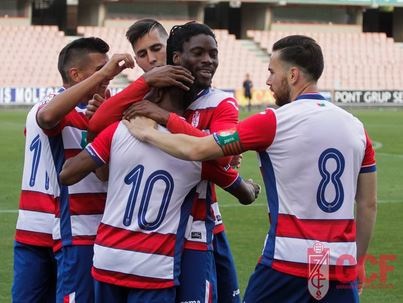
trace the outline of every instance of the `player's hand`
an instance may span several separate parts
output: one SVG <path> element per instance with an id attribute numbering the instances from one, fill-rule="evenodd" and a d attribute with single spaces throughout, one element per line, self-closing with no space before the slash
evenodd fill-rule
<path id="1" fill-rule="evenodd" d="M 237 155 L 236 155 L 232 157 L 230 164 L 230 166 L 236 169 L 239 169 L 240 168 L 243 157 L 243 155 L 241 154 Z"/>
<path id="2" fill-rule="evenodd" d="M 96 111 L 105 100 L 106 99 L 110 98 L 111 94 L 109 89 L 108 88 L 105 92 L 104 97 L 98 94 L 94 94 L 92 99 L 88 101 L 88 103 L 86 109 L 86 115 L 89 119 L 94 115 Z"/>
<path id="3" fill-rule="evenodd" d="M 160 88 L 163 87 L 176 86 L 186 91 L 188 91 L 193 83 L 194 82 L 194 78 L 190 72 L 186 68 L 179 66 L 165 65 L 167 66 L 155 67 L 143 75 L 143 76 L 148 85 L 152 87 L 156 87 Z"/>
<path id="4" fill-rule="evenodd" d="M 248 188 L 248 193 L 249 191 L 248 198 L 240 199 L 239 200 L 240 203 L 244 205 L 249 205 L 253 203 L 258 197 L 259 193 L 260 193 L 261 189 L 260 185 L 256 183 L 251 179 L 247 179 L 249 180 L 245 180 L 246 185 Z"/>
<path id="5" fill-rule="evenodd" d="M 142 100 L 144 101 L 136 102 L 129 107 L 124 113 L 124 119 L 129 120 L 137 116 L 144 116 L 151 119 L 155 121 L 159 124 L 166 125 L 169 117 L 170 112 L 163 109 L 154 103 L 147 100 Z"/>
<path id="6" fill-rule="evenodd" d="M 127 127 L 131 135 L 135 137 L 139 140 L 144 142 L 146 141 L 147 133 L 148 133 L 153 130 L 157 127 L 157 123 L 153 120 L 145 117 L 139 116 L 129 120 L 122 120 L 123 124 Z"/>
<path id="7" fill-rule="evenodd" d="M 134 68 L 134 65 L 135 66 L 133 57 L 129 54 L 125 53 L 121 54 L 114 54 L 110 59 L 99 71 L 107 81 L 112 79 L 122 71 L 127 68 Z"/>
<path id="8" fill-rule="evenodd" d="M 261 191 L 261 186 L 257 183 L 254 182 L 253 179 L 248 179 L 246 182 L 250 184 L 253 188 L 254 194 L 255 195 L 255 199 L 257 199 Z"/>

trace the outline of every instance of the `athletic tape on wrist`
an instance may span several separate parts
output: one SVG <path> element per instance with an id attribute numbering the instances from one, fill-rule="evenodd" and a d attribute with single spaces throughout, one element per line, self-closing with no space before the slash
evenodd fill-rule
<path id="1" fill-rule="evenodd" d="M 235 130 L 229 130 L 216 133 L 212 134 L 216 142 L 221 148 L 223 151 L 225 155 L 236 155 L 241 153 L 242 151 L 240 140 L 238 132 L 234 129 Z"/>

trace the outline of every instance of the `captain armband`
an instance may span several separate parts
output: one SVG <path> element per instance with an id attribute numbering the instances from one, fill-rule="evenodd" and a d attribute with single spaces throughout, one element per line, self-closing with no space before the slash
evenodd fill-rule
<path id="1" fill-rule="evenodd" d="M 218 132 L 213 134 L 214 139 L 219 146 L 220 146 L 224 153 L 224 155 L 237 155 L 241 153 L 242 153 L 242 148 L 238 132 L 234 129 L 235 130 L 229 130 Z"/>

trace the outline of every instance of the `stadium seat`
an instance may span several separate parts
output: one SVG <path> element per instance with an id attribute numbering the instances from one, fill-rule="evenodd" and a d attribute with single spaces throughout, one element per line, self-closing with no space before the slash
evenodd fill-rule
<path id="1" fill-rule="evenodd" d="M 255 88 L 266 89 L 267 69 L 267 56 L 270 52 L 273 44 L 282 37 L 293 34 L 303 34 L 314 37 L 322 47 L 325 61 L 325 69 L 318 87 L 325 90 L 346 89 L 401 89 L 403 85 L 403 76 L 400 69 L 403 64 L 403 48 L 394 42 L 383 33 L 368 33 L 333 31 L 326 31 L 322 28 L 315 31 L 313 27 L 309 27 L 311 31 L 295 30 L 295 25 L 291 31 L 286 31 L 287 27 L 283 25 L 279 30 L 268 31 L 248 30 L 247 34 L 250 44 L 245 44 L 245 40 L 238 40 L 225 29 L 214 29 L 219 47 L 219 67 L 213 85 L 220 88 L 229 89 L 241 88 L 243 79 L 246 73 L 250 74 Z M 0 86 L 19 85 L 19 86 L 60 85 L 60 77 L 56 68 L 58 52 L 72 39 L 67 37 L 54 26 L 1 25 L 0 36 L 0 42 L 3 46 L 0 50 L 0 63 L 2 67 L 0 75 L 7 75 L 0 77 Z M 108 42 L 111 48 L 110 53 L 123 52 L 133 53 L 131 47 L 125 38 L 126 26 L 134 21 L 122 20 L 110 26 L 101 27 L 87 26 L 79 26 L 77 30 L 79 34 L 86 37 L 97 36 Z M 132 70 L 127 70 L 123 72 L 128 81 L 132 81 L 142 74 L 141 68 L 137 67 Z M 163 20 L 162 23 L 169 29 L 175 24 L 182 24 L 187 20 Z M 267 54 L 265 58 L 260 56 L 256 50 Z M 42 76 L 42 70 L 47 70 L 46 76 Z"/>

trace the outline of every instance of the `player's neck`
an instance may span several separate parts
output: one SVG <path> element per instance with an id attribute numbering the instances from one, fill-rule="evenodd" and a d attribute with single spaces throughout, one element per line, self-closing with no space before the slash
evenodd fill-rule
<path id="1" fill-rule="evenodd" d="M 317 83 L 315 82 L 308 82 L 298 87 L 295 87 L 291 92 L 291 100 L 294 101 L 296 100 L 298 96 L 309 93 L 314 93 L 318 92 Z"/>
<path id="2" fill-rule="evenodd" d="M 183 115 L 184 111 L 185 110 L 187 106 L 184 100 L 184 91 L 180 89 L 172 87 L 172 88 L 165 91 L 164 97 L 160 104 L 161 107 L 170 112 L 171 112 L 175 113 L 179 115 Z"/>

